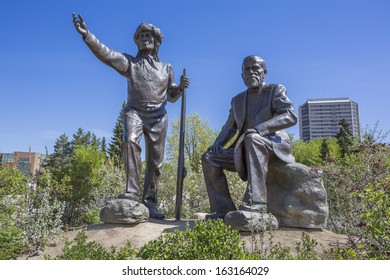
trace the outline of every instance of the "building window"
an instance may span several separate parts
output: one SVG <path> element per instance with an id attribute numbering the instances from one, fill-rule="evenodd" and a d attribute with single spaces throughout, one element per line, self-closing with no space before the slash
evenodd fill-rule
<path id="1" fill-rule="evenodd" d="M 29 159 L 27 158 L 21 158 L 20 160 L 19 158 L 18 164 L 18 168 L 24 175 L 28 175 L 29 169 Z"/>

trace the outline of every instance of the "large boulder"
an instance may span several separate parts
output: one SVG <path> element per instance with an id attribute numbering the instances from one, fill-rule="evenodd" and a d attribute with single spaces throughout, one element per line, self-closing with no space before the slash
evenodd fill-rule
<path id="1" fill-rule="evenodd" d="M 147 207 L 143 204 L 133 200 L 123 198 L 119 198 L 107 202 L 105 206 L 101 209 L 100 214 L 100 220 L 105 223 L 118 224 L 136 224 L 147 221 L 149 217 L 149 211 Z"/>
<path id="2" fill-rule="evenodd" d="M 270 162 L 267 179 L 268 205 L 268 211 L 274 215 L 278 220 L 280 226 L 307 228 L 325 228 L 329 211 L 327 200 L 327 195 L 323 183 L 321 172 L 299 163 L 293 163 L 287 164 L 279 160 Z"/>

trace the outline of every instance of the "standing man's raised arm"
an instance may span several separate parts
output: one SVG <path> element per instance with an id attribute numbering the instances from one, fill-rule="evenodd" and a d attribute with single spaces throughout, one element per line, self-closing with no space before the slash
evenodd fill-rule
<path id="1" fill-rule="evenodd" d="M 85 42 L 97 58 L 104 63 L 109 66 L 113 68 L 121 74 L 124 75 L 127 71 L 129 66 L 129 62 L 127 57 L 123 54 L 115 51 L 109 48 L 99 41 L 88 29 L 84 20 L 80 14 L 77 18 L 75 13 L 72 13 L 73 21 L 76 30 L 83 38 Z"/>

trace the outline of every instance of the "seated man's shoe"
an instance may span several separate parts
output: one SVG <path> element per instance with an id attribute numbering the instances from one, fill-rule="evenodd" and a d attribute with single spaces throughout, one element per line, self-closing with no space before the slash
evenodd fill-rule
<path id="1" fill-rule="evenodd" d="M 205 219 L 206 217 L 206 220 L 212 219 L 211 220 L 221 219 L 223 220 L 227 213 L 223 212 L 216 212 L 218 213 L 206 215 Z"/>
<path id="2" fill-rule="evenodd" d="M 266 213 L 267 211 L 267 204 L 263 203 L 258 203 L 260 204 L 244 204 L 239 206 L 239 210 L 253 212 L 262 212 Z"/>
<path id="3" fill-rule="evenodd" d="M 165 215 L 161 213 L 155 208 L 148 208 L 149 210 L 149 218 L 160 219 L 164 219 L 165 217 Z"/>

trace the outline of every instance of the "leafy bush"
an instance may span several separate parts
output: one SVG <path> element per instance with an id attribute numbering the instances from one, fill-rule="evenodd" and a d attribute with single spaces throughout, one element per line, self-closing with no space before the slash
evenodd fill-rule
<path id="1" fill-rule="evenodd" d="M 77 226 L 97 221 L 96 216 L 91 221 L 92 215 L 87 213 L 99 210 L 104 204 L 106 200 L 114 197 L 123 192 L 125 178 L 123 169 L 115 166 L 113 162 L 105 159 L 105 155 L 96 148 L 90 145 L 78 145 L 68 157 L 65 165 L 55 163 L 62 158 L 57 155 L 52 155 L 49 162 L 54 166 L 47 166 L 46 170 L 39 175 L 38 182 L 38 189 L 43 190 L 47 189 L 50 190 L 51 196 L 65 203 L 65 210 L 62 219 L 64 224 L 73 226 Z"/>
<path id="2" fill-rule="evenodd" d="M 15 224 L 18 219 L 18 212 L 26 209 L 25 206 L 26 197 L 29 190 L 28 186 L 26 182 L 27 178 L 16 168 L 9 165 L 0 166 L 0 259 L 4 260 L 11 259 L 15 259 L 24 249 L 26 247 L 25 242 L 25 236 L 22 230 Z"/>
<path id="3" fill-rule="evenodd" d="M 82 215 L 80 219 L 82 224 L 87 225 L 91 225 L 96 224 L 100 222 L 100 211 L 98 210 L 94 210 L 83 214 Z"/>
<path id="4" fill-rule="evenodd" d="M 34 191 L 30 191 L 27 206 L 25 210 L 18 213 L 18 218 L 15 224 L 21 229 L 24 235 L 26 245 L 30 254 L 33 254 L 40 250 L 44 249 L 46 245 L 48 245 L 49 241 L 59 235 L 63 231 L 63 226 L 61 218 L 65 208 L 65 204 L 51 197 L 48 190 L 45 190 L 40 192 Z"/>
<path id="5" fill-rule="evenodd" d="M 242 259 L 248 257 L 244 247 L 243 242 L 239 234 L 236 230 L 232 230 L 230 226 L 226 226 L 221 220 L 207 220 L 205 221 L 196 221 L 194 229 L 188 229 L 184 231 L 176 231 L 167 233 L 161 236 L 157 239 L 146 244 L 138 252 L 137 256 L 142 259 L 180 260 L 217 260 Z"/>
<path id="6" fill-rule="evenodd" d="M 303 140 L 292 141 L 291 146 L 293 154 L 297 162 L 304 164 L 308 166 L 314 166 L 319 165 L 323 163 L 324 153 L 323 149 L 324 149 L 323 143 L 326 141 L 327 151 L 327 157 L 337 160 L 340 159 L 340 149 L 337 143 L 337 139 L 333 138 L 319 138 L 307 142 L 301 141 Z"/>
<path id="7" fill-rule="evenodd" d="M 95 241 L 87 242 L 87 238 L 85 230 L 83 230 L 78 233 L 73 241 L 65 240 L 65 246 L 63 249 L 62 254 L 54 258 L 49 255 L 44 257 L 45 259 L 60 260 L 119 260 L 134 259 L 135 251 L 130 242 L 131 241 L 127 241 L 125 246 L 118 251 L 113 245 L 108 250 L 99 243 Z"/>
<path id="8" fill-rule="evenodd" d="M 340 162 L 329 162 L 322 168 L 325 172 L 324 181 L 328 194 L 330 209 L 330 215 L 328 225 L 330 229 L 339 233 L 349 234 L 349 243 L 347 247 L 340 247 L 333 251 L 335 258 L 350 257 L 356 259 L 388 259 L 390 256 L 390 199 L 389 175 L 390 173 L 390 150 L 388 146 L 375 142 L 373 137 L 366 137 L 364 141 L 355 145 L 352 150 L 355 151 L 348 155 Z"/>
<path id="9" fill-rule="evenodd" d="M 315 252 L 314 247 L 318 244 L 316 240 L 315 239 L 311 239 L 309 235 L 305 233 L 302 233 L 301 240 L 301 241 L 297 243 L 295 248 L 297 252 L 297 256 L 296 259 L 301 260 L 313 260 L 318 259 L 317 253 Z"/>
<path id="10" fill-rule="evenodd" d="M 8 165 L 2 165 L 0 168 L 0 199 L 8 195 L 22 195 L 28 192 L 28 185 L 26 184 L 27 178 L 22 172 L 15 167 Z"/>
<path id="11" fill-rule="evenodd" d="M 5 260 L 14 259 L 20 255 L 25 248 L 24 237 L 23 232 L 18 228 L 14 226 L 0 226 L 0 260 Z"/>

